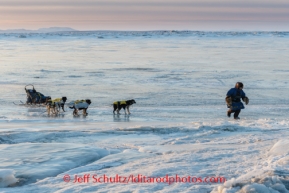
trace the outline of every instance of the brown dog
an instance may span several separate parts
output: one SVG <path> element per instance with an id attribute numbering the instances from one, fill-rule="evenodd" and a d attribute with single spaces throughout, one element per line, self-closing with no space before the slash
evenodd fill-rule
<path id="1" fill-rule="evenodd" d="M 65 112 L 64 107 L 65 103 L 67 99 L 66 97 L 61 97 L 63 98 L 57 98 L 53 100 L 49 99 L 48 100 L 46 103 L 46 105 L 47 111 L 49 116 L 50 112 L 54 114 L 58 114 L 59 113 L 61 108 L 62 108 L 63 112 Z"/>

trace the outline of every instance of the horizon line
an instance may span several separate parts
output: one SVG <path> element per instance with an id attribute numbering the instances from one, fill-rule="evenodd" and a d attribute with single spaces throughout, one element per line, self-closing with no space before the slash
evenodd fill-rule
<path id="1" fill-rule="evenodd" d="M 178 29 L 162 29 L 142 30 L 133 30 L 129 29 L 125 30 L 110 30 L 112 29 L 106 30 L 96 30 L 98 29 L 92 30 L 80 30 L 69 27 L 46 27 L 48 28 L 30 29 L 21 28 L 9 29 L 3 29 L 5 30 L 0 29 L 0 32 L 11 31 L 20 31 L 35 32 L 39 31 L 38 32 L 44 31 L 43 33 L 63 32 L 95 32 L 99 31 L 108 32 L 144 32 L 163 31 L 168 31 L 172 32 L 174 31 L 185 32 L 183 31 L 192 32 L 289 32 L 289 30 L 241 30 L 237 29 L 227 30 L 201 30 L 203 29 L 198 30 L 194 30 Z M 66 29 L 61 30 L 61 28 L 71 28 L 64 30 Z M 50 32 L 45 32 L 45 30 L 51 30 Z M 55 30 L 54 32 L 53 30 L 54 28 Z"/>

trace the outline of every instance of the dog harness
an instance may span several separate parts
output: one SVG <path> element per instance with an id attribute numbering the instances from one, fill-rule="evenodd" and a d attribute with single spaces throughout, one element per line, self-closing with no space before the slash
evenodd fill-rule
<path id="1" fill-rule="evenodd" d="M 62 98 L 57 98 L 53 100 L 49 99 L 48 101 L 52 107 L 53 105 L 54 107 L 55 103 L 63 101 L 62 100 Z"/>
<path id="2" fill-rule="evenodd" d="M 116 105 L 126 105 L 126 101 L 117 101 L 112 104 Z"/>
<path id="3" fill-rule="evenodd" d="M 76 104 L 86 102 L 86 100 L 77 100 L 73 103 Z"/>
<path id="4" fill-rule="evenodd" d="M 52 103 L 59 102 L 63 99 L 61 98 L 57 98 L 51 101 L 54 102 Z"/>

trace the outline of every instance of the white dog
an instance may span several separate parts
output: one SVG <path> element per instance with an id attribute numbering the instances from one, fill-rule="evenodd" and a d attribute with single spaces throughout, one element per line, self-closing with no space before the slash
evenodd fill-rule
<path id="1" fill-rule="evenodd" d="M 68 104 L 69 108 L 74 109 L 73 114 L 74 116 L 78 116 L 78 112 L 79 110 L 83 110 L 83 115 L 86 115 L 84 116 L 88 115 L 87 110 L 87 109 L 91 103 L 91 100 L 89 99 L 85 99 L 87 100 L 79 100 L 73 101 Z"/>

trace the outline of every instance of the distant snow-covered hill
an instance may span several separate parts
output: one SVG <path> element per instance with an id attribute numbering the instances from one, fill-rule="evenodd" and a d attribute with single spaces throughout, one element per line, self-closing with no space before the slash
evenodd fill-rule
<path id="1" fill-rule="evenodd" d="M 4 30 L 0 30 L 0 33 L 43 33 L 56 32 L 73 31 L 77 31 L 77 30 L 67 27 L 51 27 L 49 28 L 41 28 L 37 30 L 33 30 L 19 29 L 12 29 Z"/>

